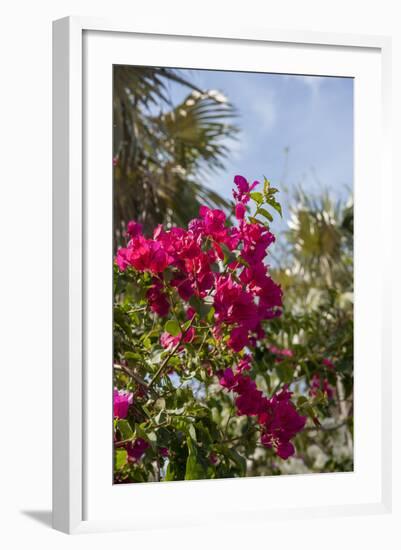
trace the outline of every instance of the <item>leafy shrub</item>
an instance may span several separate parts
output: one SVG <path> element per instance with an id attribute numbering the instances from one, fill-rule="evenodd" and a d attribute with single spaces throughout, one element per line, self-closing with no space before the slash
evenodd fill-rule
<path id="1" fill-rule="evenodd" d="M 132 220 L 127 225 L 127 246 L 118 249 L 114 269 L 114 428 L 115 466 L 114 479 L 116 483 L 192 479 L 207 479 L 283 473 L 280 464 L 297 455 L 311 471 L 314 466 L 307 452 L 311 436 L 317 441 L 322 418 L 330 416 L 336 394 L 338 370 L 313 338 L 304 343 L 293 335 L 322 332 L 315 312 L 302 316 L 283 311 L 283 293 L 266 262 L 269 248 L 275 240 L 269 226 L 275 212 L 282 213 L 276 198 L 277 190 L 265 179 L 262 191 L 255 190 L 259 182 L 250 183 L 242 176 L 235 176 L 234 200 L 235 224 L 230 224 L 223 211 L 202 206 L 198 217 L 190 222 L 187 228 L 157 226 L 150 238 L 143 234 L 141 225 Z M 333 464 L 320 465 L 320 470 L 349 469 L 353 464 L 339 466 L 331 456 Z"/>

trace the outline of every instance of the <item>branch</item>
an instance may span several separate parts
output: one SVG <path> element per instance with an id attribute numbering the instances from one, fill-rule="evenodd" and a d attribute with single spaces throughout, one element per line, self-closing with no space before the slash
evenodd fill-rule
<path id="1" fill-rule="evenodd" d="M 148 386 L 149 390 L 152 387 L 168 363 L 170 359 L 177 351 L 182 344 L 182 341 L 188 331 L 191 327 L 193 323 L 195 316 L 191 319 L 191 321 L 187 328 L 184 332 L 181 333 L 181 337 L 180 340 L 174 347 L 166 357 L 153 377 L 149 383 Z"/>
<path id="2" fill-rule="evenodd" d="M 124 365 L 116 364 L 114 364 L 114 368 L 123 372 L 126 374 L 138 383 L 147 392 L 151 391 L 152 392 L 154 396 L 158 396 L 157 392 L 149 386 L 143 378 L 142 378 L 128 367 Z"/>
<path id="3" fill-rule="evenodd" d="M 348 419 L 345 419 L 345 420 L 338 424 L 331 426 L 327 426 L 327 427 L 320 425 L 319 427 L 317 426 L 311 426 L 305 427 L 303 431 L 322 431 L 327 432 L 334 431 L 348 424 Z"/>

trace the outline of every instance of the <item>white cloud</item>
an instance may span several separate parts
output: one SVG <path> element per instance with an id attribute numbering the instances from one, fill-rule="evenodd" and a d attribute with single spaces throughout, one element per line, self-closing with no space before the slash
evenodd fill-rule
<path id="1" fill-rule="evenodd" d="M 310 90 L 313 96 L 317 96 L 324 81 L 327 77 L 308 75 L 284 75 L 288 79 L 294 79 L 298 82 L 300 82 L 307 86 Z"/>
<path id="2" fill-rule="evenodd" d="M 234 105 L 240 105 L 240 117 L 243 116 L 243 120 L 239 120 L 240 127 L 246 121 L 246 128 L 249 124 L 253 125 L 252 132 L 259 130 L 265 133 L 270 132 L 276 124 L 277 116 L 277 103 L 276 94 L 271 84 L 261 80 L 260 77 L 252 81 L 248 75 L 246 79 L 238 78 L 235 82 L 235 93 L 231 94 Z"/>
<path id="3" fill-rule="evenodd" d="M 317 95 L 318 94 L 323 83 L 326 77 L 314 76 L 300 76 L 301 81 L 311 89 L 313 95 Z"/>
<path id="4" fill-rule="evenodd" d="M 252 101 L 252 97 L 250 97 L 250 106 L 253 113 L 257 116 L 258 120 L 259 128 L 266 132 L 270 132 L 273 128 L 276 122 L 277 116 L 277 110 L 274 93 L 270 90 L 267 90 L 262 93 L 259 91 L 255 97 L 255 101 Z"/>

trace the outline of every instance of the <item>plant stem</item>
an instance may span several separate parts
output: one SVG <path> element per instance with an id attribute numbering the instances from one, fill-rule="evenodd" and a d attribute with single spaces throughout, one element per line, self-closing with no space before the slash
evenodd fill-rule
<path id="1" fill-rule="evenodd" d="M 126 374 L 134 380 L 142 387 L 148 392 L 150 389 L 154 396 L 158 396 L 157 392 L 148 385 L 144 379 L 143 379 L 136 373 L 129 368 L 124 365 L 116 364 L 113 365 L 116 370 L 120 370 Z"/>
<path id="2" fill-rule="evenodd" d="M 151 380 L 148 385 L 148 388 L 151 389 L 158 378 L 171 358 L 176 352 L 182 344 L 182 341 L 184 337 L 192 325 L 194 317 L 193 317 L 189 325 L 185 331 L 181 334 L 181 338 L 180 340 L 174 347 L 166 357 L 160 366 Z"/>

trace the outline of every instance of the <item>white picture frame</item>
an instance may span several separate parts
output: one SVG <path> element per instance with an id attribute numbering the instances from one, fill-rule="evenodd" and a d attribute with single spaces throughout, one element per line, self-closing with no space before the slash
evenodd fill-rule
<path id="1" fill-rule="evenodd" d="M 92 59 L 85 48 L 85 33 L 99 33 L 111 40 L 132 37 L 156 41 L 161 38 L 184 41 L 189 49 L 194 42 L 206 44 L 218 40 L 220 44 L 280 45 L 312 51 L 321 46 L 332 52 L 334 61 L 339 50 L 345 56 L 364 51 L 374 52 L 376 61 L 375 85 L 380 89 L 380 110 L 376 120 L 379 132 L 374 145 L 379 145 L 381 153 L 375 167 L 378 179 L 377 194 L 387 199 L 391 196 L 389 151 L 390 103 L 390 39 L 385 37 L 342 35 L 307 32 L 286 32 L 271 30 L 225 30 L 175 28 L 170 24 L 163 28 L 144 28 L 139 24 L 79 17 L 69 17 L 54 22 L 53 32 L 53 528 L 69 533 L 122 529 L 140 529 L 151 527 L 154 522 L 146 521 L 145 504 L 143 517 L 108 517 L 106 511 L 99 512 L 96 518 L 87 518 L 88 499 L 108 500 L 106 492 L 88 496 L 89 470 L 86 454 L 91 453 L 87 430 L 91 426 L 89 406 L 93 406 L 93 396 L 88 400 L 86 362 L 89 335 L 87 329 L 87 307 L 88 281 L 85 274 L 86 248 L 91 230 L 88 224 L 94 223 L 84 182 L 86 176 L 85 155 L 89 154 L 84 134 L 86 116 L 84 59 Z M 270 517 L 309 517 L 313 515 L 339 515 L 389 512 L 391 507 L 391 368 L 389 318 L 383 315 L 376 342 L 377 354 L 371 353 L 372 373 L 378 368 L 379 401 L 377 405 L 377 434 L 380 438 L 377 459 L 372 467 L 372 486 L 378 480 L 372 495 L 367 492 L 359 502 L 354 494 L 347 500 L 328 501 L 321 505 L 295 505 L 289 508 L 284 505 L 269 508 Z M 162 484 L 176 500 L 190 499 L 190 492 L 198 494 L 200 499 L 213 488 L 214 493 L 224 490 L 229 504 L 234 485 L 229 481 L 209 482 L 206 490 L 203 482 L 193 482 Z M 165 498 L 166 490 L 154 483 L 140 489 L 144 502 Z M 386 250 L 382 270 L 375 281 L 382 291 L 388 285 L 387 277 L 390 251 Z M 185 525 L 201 522 L 195 510 L 182 515 L 174 524 Z M 262 481 L 258 479 L 241 481 L 241 491 L 255 492 Z M 248 511 L 248 519 L 263 521 L 264 509 L 257 504 Z M 380 234 L 390 230 L 383 205 L 378 213 Z M 368 213 L 374 204 L 361 192 L 355 197 L 361 204 L 361 221 L 364 207 Z M 391 297 L 383 292 L 377 299 L 376 305 L 382 311 L 389 306 Z M 110 413 L 111 401 L 99 405 L 105 418 Z M 286 486 L 304 483 L 286 477 Z M 360 401 L 363 412 L 368 410 L 362 393 Z M 318 492 L 320 480 L 316 477 L 313 490 Z M 304 72 L 300 59 L 298 68 L 292 72 Z M 107 207 L 107 193 L 103 198 L 102 208 Z M 171 525 L 172 517 L 167 517 L 164 524 Z M 363 123 L 369 131 L 369 120 Z M 353 76 L 350 68 L 346 75 Z M 121 492 L 116 499 L 124 498 Z M 223 518 L 229 520 L 229 512 Z"/>

